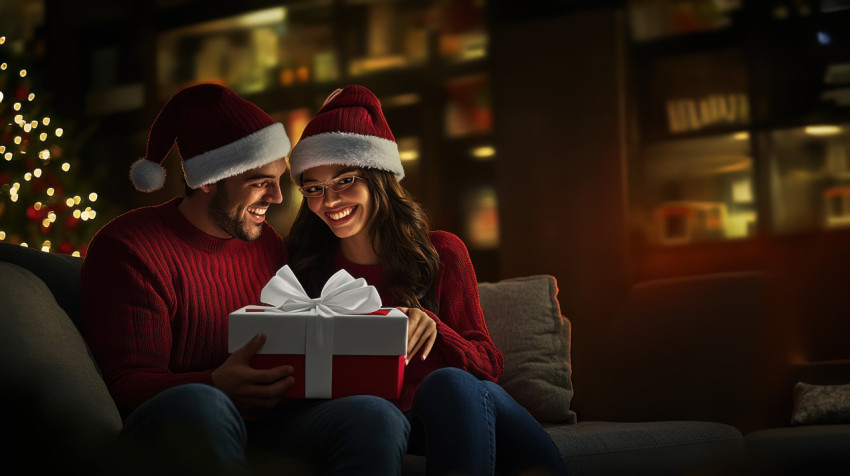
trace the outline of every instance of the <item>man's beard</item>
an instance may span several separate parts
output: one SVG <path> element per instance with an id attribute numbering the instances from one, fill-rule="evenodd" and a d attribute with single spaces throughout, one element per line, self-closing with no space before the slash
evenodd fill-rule
<path id="1" fill-rule="evenodd" d="M 232 236 L 245 241 L 255 241 L 260 237 L 262 230 L 262 224 L 257 224 L 249 223 L 242 217 L 240 218 L 238 210 L 231 207 L 230 203 L 229 196 L 223 184 L 218 185 L 215 196 L 212 199 L 210 209 L 210 215 L 213 221 L 227 233 Z"/>

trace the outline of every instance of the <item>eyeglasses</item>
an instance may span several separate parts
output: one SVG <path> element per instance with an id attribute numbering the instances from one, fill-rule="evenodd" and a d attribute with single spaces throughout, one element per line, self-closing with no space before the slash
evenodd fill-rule
<path id="1" fill-rule="evenodd" d="M 358 179 L 366 181 L 363 177 L 356 175 L 344 175 L 325 182 L 313 183 L 299 187 L 299 190 L 304 197 L 320 197 L 324 195 L 326 189 L 329 189 L 337 193 L 343 192 L 351 187 Z"/>

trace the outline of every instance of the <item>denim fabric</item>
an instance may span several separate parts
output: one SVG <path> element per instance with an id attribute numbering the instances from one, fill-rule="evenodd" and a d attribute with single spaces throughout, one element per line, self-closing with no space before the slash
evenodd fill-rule
<path id="1" fill-rule="evenodd" d="M 191 450 L 197 452 L 199 447 L 210 452 L 211 457 L 221 463 L 216 474 L 250 474 L 246 456 L 254 449 L 281 457 L 277 461 L 286 464 L 290 474 L 311 473 L 333 475 L 400 475 L 409 433 L 409 424 L 402 413 L 388 401 L 378 397 L 358 396 L 330 400 L 310 399 L 286 400 L 259 421 L 245 422 L 229 398 L 222 392 L 211 386 L 199 384 L 186 384 L 163 391 L 130 414 L 125 421 L 125 434 L 134 437 L 160 438 L 164 434 L 182 434 L 182 446 L 192 445 Z"/>
<path id="2" fill-rule="evenodd" d="M 548 434 L 534 418 L 496 383 L 482 380 L 458 368 L 442 368 L 428 375 L 421 383 L 415 396 L 413 407 L 406 415 L 411 422 L 410 453 L 426 456 L 426 470 L 429 475 L 461 474 L 470 476 L 499 474 L 503 476 L 524 474 L 545 475 L 566 475 L 565 465 L 556 446 Z"/>

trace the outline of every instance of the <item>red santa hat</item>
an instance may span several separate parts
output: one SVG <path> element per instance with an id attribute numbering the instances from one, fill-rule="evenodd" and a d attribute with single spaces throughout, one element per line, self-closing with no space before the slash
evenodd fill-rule
<path id="1" fill-rule="evenodd" d="M 290 173 L 294 181 L 300 182 L 302 173 L 311 168 L 323 165 L 345 165 L 383 170 L 393 173 L 400 182 L 404 175 L 397 144 L 383 114 L 380 102 L 373 92 L 361 85 L 349 85 L 342 89 L 337 89 L 326 99 L 323 105 L 307 125 L 299 140 L 293 148 L 289 158 Z"/>
<path id="2" fill-rule="evenodd" d="M 182 162 L 182 166 L 187 184 L 192 188 L 213 183 L 285 157 L 290 151 L 290 142 L 283 126 L 258 107 L 227 88 L 216 84 L 199 84 L 182 89 L 172 96 L 163 107 L 150 129 L 145 156 L 132 164 L 130 177 L 137 190 L 148 192 L 157 190 L 164 185 L 165 171 L 161 164 L 176 142 Z"/>

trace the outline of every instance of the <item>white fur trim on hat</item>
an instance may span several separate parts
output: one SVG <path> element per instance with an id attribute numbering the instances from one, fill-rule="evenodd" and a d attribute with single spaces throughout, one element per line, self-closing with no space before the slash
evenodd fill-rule
<path id="1" fill-rule="evenodd" d="M 384 170 L 395 174 L 397 180 L 401 181 L 404 176 L 404 170 L 401 163 L 397 143 L 393 141 L 374 136 L 343 132 L 326 132 L 303 138 L 294 147 L 290 156 L 289 161 L 293 180 L 300 181 L 302 173 L 308 169 L 323 165 L 343 165 Z"/>
<path id="2" fill-rule="evenodd" d="M 274 123 L 226 145 L 183 160 L 183 168 L 187 184 L 192 188 L 213 183 L 226 178 L 234 176 L 285 157 L 290 152 L 290 142 L 283 125 L 279 123 Z"/>
<path id="3" fill-rule="evenodd" d="M 158 163 L 142 158 L 136 161 L 131 165 L 130 174 L 130 178 L 136 189 L 145 192 L 152 192 L 162 188 L 164 184 L 166 172 L 164 168 Z"/>

